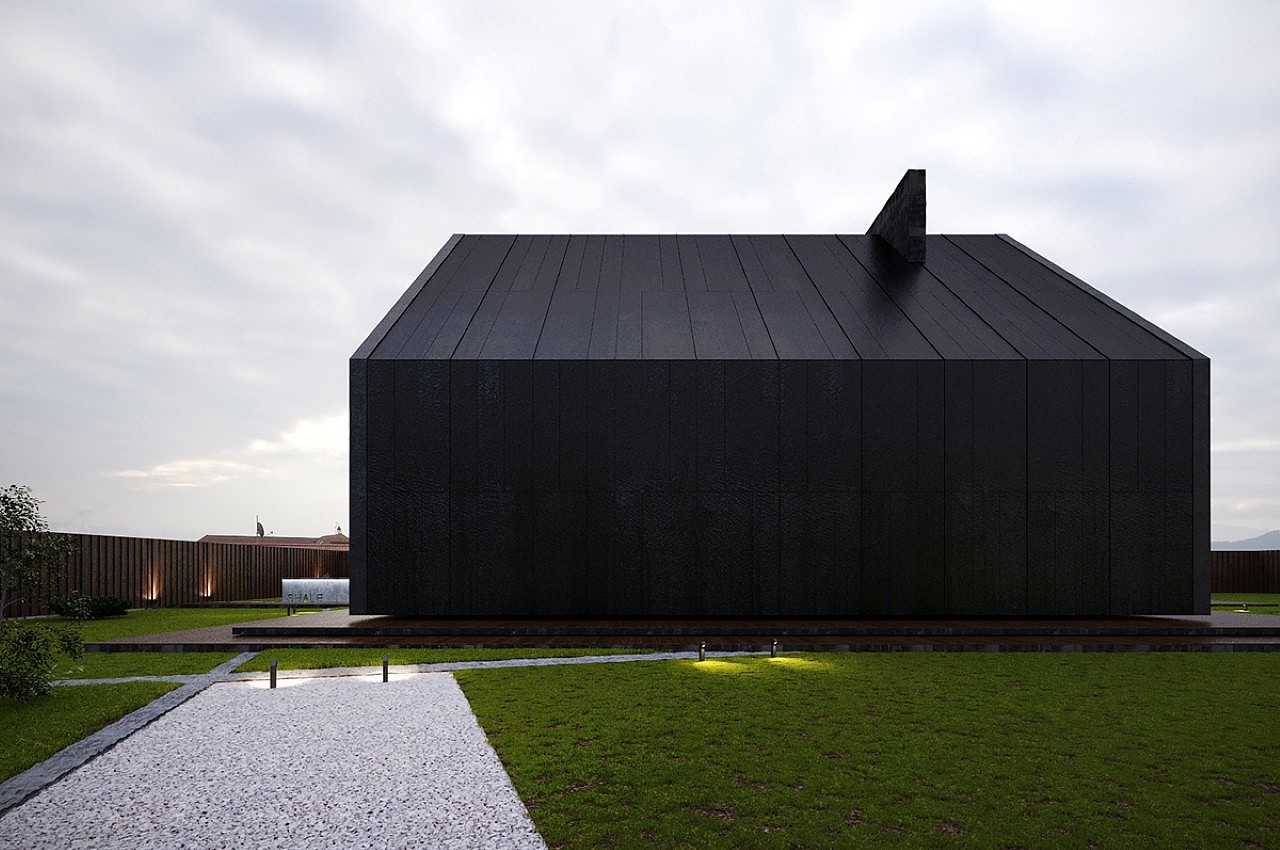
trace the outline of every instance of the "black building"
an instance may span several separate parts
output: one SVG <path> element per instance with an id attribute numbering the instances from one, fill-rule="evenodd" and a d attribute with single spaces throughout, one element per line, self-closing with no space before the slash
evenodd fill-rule
<path id="1" fill-rule="evenodd" d="M 453 236 L 351 359 L 351 611 L 417 615 L 1050 615 L 1208 612 L 1208 359 L 1007 236 L 924 236 L 924 172 L 910 171 L 866 236 Z"/>

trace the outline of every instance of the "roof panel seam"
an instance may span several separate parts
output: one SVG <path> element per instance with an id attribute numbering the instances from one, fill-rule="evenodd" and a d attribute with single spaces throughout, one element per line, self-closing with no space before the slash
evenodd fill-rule
<path id="1" fill-rule="evenodd" d="M 1100 303 L 1119 313 L 1187 358 L 1206 357 L 1200 352 L 1124 305 L 1108 296 L 1059 266 L 1006 234 L 996 234 L 997 238 L 1013 246 Z"/>
<path id="2" fill-rule="evenodd" d="M 844 336 L 850 347 L 860 359 L 862 355 L 826 299 L 825 294 L 813 278 L 808 269 L 797 253 L 789 237 L 784 234 L 783 240 L 802 271 L 827 310 L 839 331 Z M 810 319 L 814 320 L 811 312 Z M 832 357 L 836 358 L 833 352 Z"/>
<path id="3" fill-rule="evenodd" d="M 560 263 L 557 269 L 555 281 L 549 294 L 547 307 L 544 311 L 542 322 L 540 326 L 537 339 L 534 341 L 532 357 L 536 357 L 536 353 L 542 339 L 543 334 L 546 330 L 547 320 L 550 310 L 550 306 L 559 285 L 560 277 L 564 270 L 564 265 L 565 259 L 568 253 L 568 241 L 566 238 L 565 249 L 560 258 Z"/>
<path id="4" fill-rule="evenodd" d="M 1082 344 L 1096 352 L 1101 358 L 1110 359 L 1107 355 L 1083 337 L 1073 329 L 1061 321 L 1051 312 L 1046 310 L 1020 290 L 1012 285 L 1005 277 L 997 273 L 979 259 L 964 248 L 950 236 L 942 235 L 947 241 L 994 277 L 1002 282 L 1012 290 L 1025 298 L 1069 334 L 1077 339 Z"/>
<path id="5" fill-rule="evenodd" d="M 1022 359 L 1026 359 L 1022 353 L 980 313 L 972 308 L 958 293 L 953 290 L 936 274 L 926 266 L 924 271 L 932 278 L 958 302 L 962 305 L 990 330 L 994 336 L 1000 340 L 1016 355 Z M 990 346 L 978 338 L 985 348 L 995 357 L 1000 357 L 997 353 L 991 350 Z M 961 317 L 955 316 L 963 323 Z M 954 310 L 951 315 L 955 315 Z"/>
<path id="6" fill-rule="evenodd" d="M 771 331 L 758 302 L 755 290 L 752 286 L 734 240 L 730 236 L 728 243 L 741 270 L 753 303 L 768 337 L 770 349 L 772 350 L 774 359 L 779 359 L 776 346 L 773 340 Z M 750 352 L 750 342 L 744 329 L 744 339 L 748 344 L 748 349 Z M 736 313 L 737 298 L 734 301 Z M 739 319 L 741 324 L 741 315 Z"/>
<path id="7" fill-rule="evenodd" d="M 517 235 L 511 239 L 506 250 L 494 271 L 480 298 L 480 303 L 483 303 L 483 298 L 487 296 L 502 267 L 519 237 Z M 458 338 L 458 340 L 451 349 L 446 359 L 452 359 L 459 345 L 466 335 L 479 310 L 479 303 L 472 313 Z M 494 322 L 485 334 L 485 339 L 481 342 L 477 351 L 482 351 L 494 324 L 496 324 L 496 317 L 500 314 L 502 304 L 505 304 L 506 295 L 510 293 L 509 288 L 503 298 L 494 317 Z"/>
<path id="8" fill-rule="evenodd" d="M 412 297 L 402 296 L 403 308 L 395 319 L 385 330 L 382 338 L 370 353 L 371 357 L 385 343 L 389 343 L 392 335 L 416 303 L 428 290 L 431 281 L 444 266 L 443 262 L 427 275 L 427 268 L 420 274 L 419 279 L 425 275 L 426 279 L 422 281 L 422 285 Z M 392 352 L 390 348 L 383 354 L 390 359 L 398 358 L 406 343 L 445 290 L 443 286 L 432 294 L 430 302 L 424 305 L 422 315 L 418 316 L 412 327 L 405 326 L 406 336 Z M 459 234 L 459 245 L 466 241 L 465 251 L 460 254 L 458 261 L 459 266 L 465 261 L 474 247 L 475 240 Z M 458 246 L 454 247 L 449 253 L 445 260 L 451 259 Z M 450 280 L 456 271 L 455 267 L 450 269 Z"/>
<path id="9" fill-rule="evenodd" d="M 688 325 L 690 346 L 693 352 L 693 359 L 698 360 L 696 339 L 693 329 L 692 312 L 688 299 L 688 288 L 685 280 L 682 253 L 677 239 L 673 235 L 669 244 L 674 247 L 676 265 L 680 270 L 681 296 L 684 301 L 685 315 Z M 662 247 L 663 243 L 659 242 L 660 261 L 661 263 Z"/>
<path id="10" fill-rule="evenodd" d="M 946 359 L 929 338 L 919 328 L 915 321 L 890 293 L 884 287 L 879 280 L 853 252 L 843 238 L 837 235 L 836 242 L 842 246 L 849 255 L 863 270 L 869 279 L 873 281 L 875 286 L 880 289 L 881 293 L 895 305 L 904 318 L 916 330 L 918 334 L 934 352 L 935 356 L 941 359 Z"/>

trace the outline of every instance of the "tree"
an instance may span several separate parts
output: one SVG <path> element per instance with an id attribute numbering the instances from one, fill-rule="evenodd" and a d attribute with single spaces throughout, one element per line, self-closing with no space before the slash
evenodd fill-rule
<path id="1" fill-rule="evenodd" d="M 4 610 L 18 600 L 10 596 L 23 590 L 38 591 L 51 585 L 60 574 L 64 555 L 68 552 L 69 540 L 62 535 L 51 534 L 39 508 L 40 503 L 26 486 L 10 485 L 0 491 L 0 695 L 24 701 L 49 693 L 57 658 L 62 653 L 75 659 L 84 649 L 79 629 L 65 626 L 53 627 L 4 620 Z"/>
<path id="2" fill-rule="evenodd" d="M 40 511 L 40 501 L 34 497 L 29 487 L 13 484 L 0 491 L 0 624 L 4 624 L 5 610 L 19 600 L 15 595 L 24 590 L 36 592 L 56 582 L 69 547 L 69 540 L 62 535 L 49 533 L 47 524 Z"/>

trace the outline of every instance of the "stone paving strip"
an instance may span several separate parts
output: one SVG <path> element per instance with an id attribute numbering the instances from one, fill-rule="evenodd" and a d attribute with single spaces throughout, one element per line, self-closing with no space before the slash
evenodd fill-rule
<path id="1" fill-rule="evenodd" d="M 379 667 L 279 671 L 277 689 L 268 689 L 266 673 L 232 673 L 253 654 L 247 652 L 203 675 L 67 681 L 65 685 L 158 679 L 185 684 L 0 786 L 0 834 L 15 847 L 168 848 L 498 848 L 545 848 L 507 775 L 449 670 L 481 668 L 688 659 L 697 654 L 685 652 L 390 666 L 391 681 L 383 684 Z M 757 653 L 708 653 L 709 658 Z"/>

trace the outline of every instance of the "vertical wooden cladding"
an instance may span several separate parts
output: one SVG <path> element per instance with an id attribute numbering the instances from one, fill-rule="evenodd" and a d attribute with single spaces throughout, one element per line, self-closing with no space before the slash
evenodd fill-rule
<path id="1" fill-rule="evenodd" d="M 61 594 L 76 590 L 85 595 L 119 596 L 134 607 L 187 605 L 208 601 L 229 601 L 279 596 L 282 578 L 320 576 L 347 577 L 350 558 L 347 551 L 284 547 L 201 543 L 185 541 L 100 535 L 65 534 L 72 542 L 72 552 L 66 556 L 56 587 Z M 13 617 L 48 613 L 40 600 L 33 597 L 9 612 Z"/>
<path id="2" fill-rule="evenodd" d="M 992 361 L 947 361 L 945 365 L 944 416 L 945 485 L 944 516 L 946 610 L 958 614 L 983 614 L 995 609 L 1007 614 L 1028 613 L 1027 562 L 1027 366 L 1025 361 L 1000 360 Z"/>
<path id="3" fill-rule="evenodd" d="M 1193 361 L 1117 360 L 1111 362 L 1111 477 L 1109 495 L 1112 517 L 1118 533 L 1111 534 L 1111 612 L 1119 614 L 1166 610 L 1179 603 L 1188 608 L 1195 592 L 1194 415 Z"/>
<path id="4" fill-rule="evenodd" d="M 1280 550 L 1258 551 L 1229 550 L 1211 552 L 1212 593 L 1280 593 Z"/>
<path id="5" fill-rule="evenodd" d="M 939 614 L 944 612 L 943 493 L 942 425 L 943 421 L 943 361 L 864 360 L 862 371 L 862 450 L 860 610 L 894 614 Z"/>
<path id="6" fill-rule="evenodd" d="M 1027 586 L 1029 611 L 1042 614 L 1108 613 L 1110 519 L 1106 488 L 1108 479 L 1106 361 L 1052 361 L 1027 362 Z"/>

